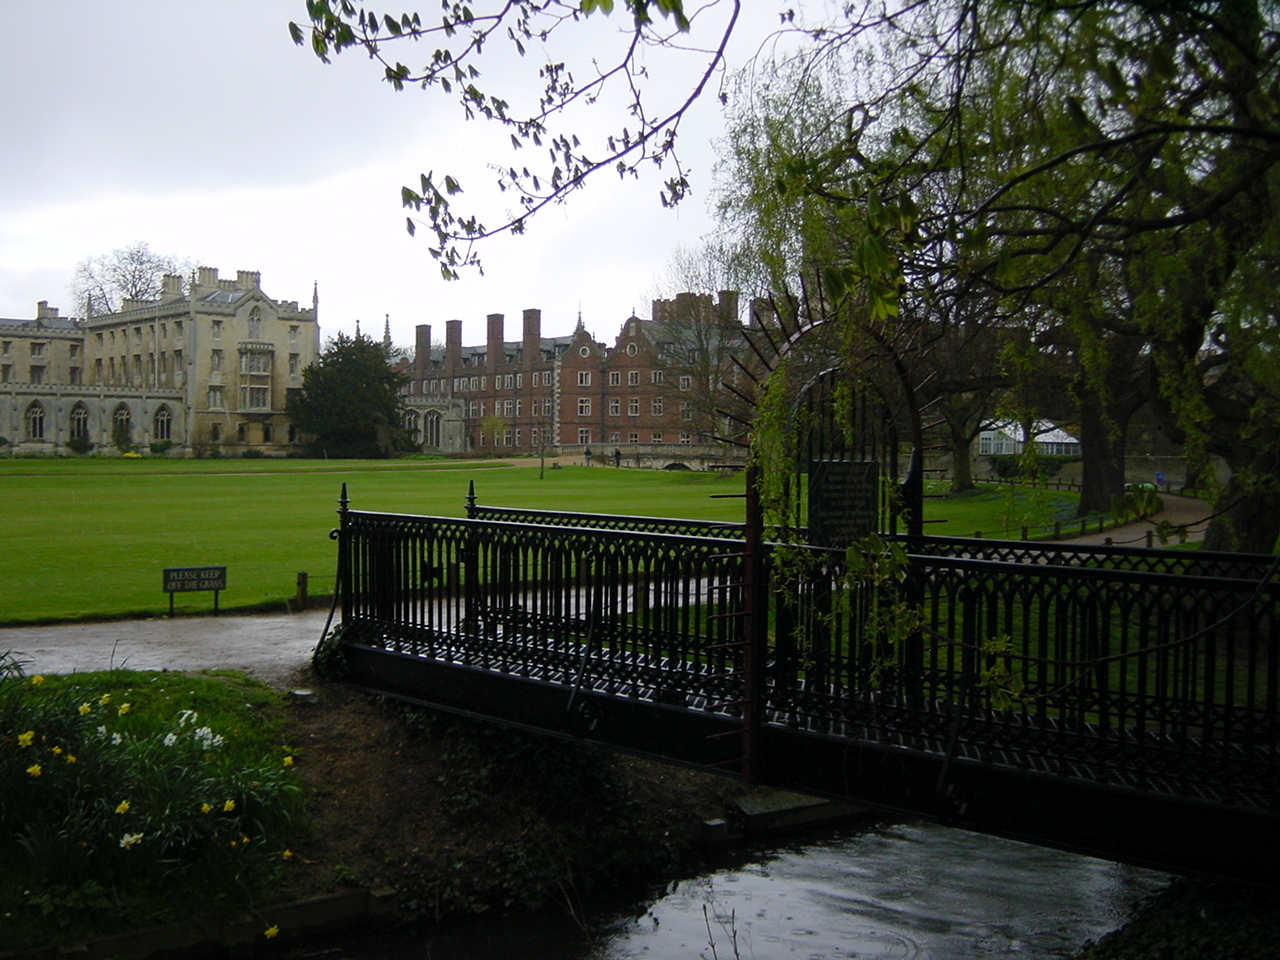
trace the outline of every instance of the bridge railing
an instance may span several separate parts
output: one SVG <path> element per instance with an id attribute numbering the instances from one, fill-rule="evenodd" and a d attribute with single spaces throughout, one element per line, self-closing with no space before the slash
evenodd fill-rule
<path id="1" fill-rule="evenodd" d="M 1119 785 L 1141 781 L 1146 789 L 1185 790 L 1188 783 L 1218 781 L 1225 770 L 1242 791 L 1279 800 L 1280 586 L 1272 582 L 1114 569 L 1009 563 L 963 557 L 911 555 L 906 580 L 877 588 L 848 577 L 840 554 L 815 551 L 804 577 L 796 579 L 776 598 L 770 713 L 778 722 L 894 741 L 905 747 L 993 758 L 1063 775 L 1098 777 Z"/>
<path id="2" fill-rule="evenodd" d="M 705 707 L 741 698 L 742 622 L 734 614 L 741 609 L 741 541 L 485 520 L 422 517 L 346 511 L 341 534 L 347 572 L 343 583 L 344 637 L 367 645 L 613 694 Z"/>
<path id="3" fill-rule="evenodd" d="M 802 547 L 765 546 L 770 590 L 754 592 L 755 634 L 749 633 L 743 540 L 671 533 L 546 523 L 424 517 L 344 511 L 340 541 L 345 641 L 616 696 L 631 697 L 809 730 L 818 735 L 858 737 L 958 760 L 977 759 L 1062 776 L 1252 805 L 1280 803 L 1280 587 L 1270 577 L 1213 577 L 1122 568 L 1115 553 L 1110 568 L 922 553 L 909 554 L 901 576 L 850 576 L 845 552 Z M 746 645 L 752 636 L 767 636 L 758 674 L 747 682 Z M 1221 797 L 1222 783 L 1233 784 L 1234 800 Z"/>
<path id="4" fill-rule="evenodd" d="M 1190 550 L 1133 548 L 1116 546 L 948 537 L 898 538 L 911 553 L 939 557 L 962 557 L 1020 564 L 1035 564 L 1062 567 L 1088 567 L 1235 579 L 1258 580 L 1266 575 L 1276 558 L 1259 555 Z"/>

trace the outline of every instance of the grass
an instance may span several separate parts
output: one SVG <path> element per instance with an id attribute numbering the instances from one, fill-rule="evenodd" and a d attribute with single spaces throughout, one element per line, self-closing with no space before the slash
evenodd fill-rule
<path id="1" fill-rule="evenodd" d="M 337 499 L 345 482 L 353 509 L 459 517 L 464 515 L 468 483 L 475 482 L 479 503 L 515 507 L 731 521 L 743 518 L 743 500 L 713 495 L 742 493 L 743 476 L 572 466 L 541 471 L 536 459 L 514 467 L 495 461 L 411 459 L 379 461 L 122 459 L 118 458 L 0 459 L 0 488 L 7 496 L 0 565 L 0 624 L 155 616 L 168 612 L 168 596 L 161 591 L 164 567 L 227 566 L 227 590 L 218 595 L 220 609 L 281 608 L 295 593 L 297 572 L 308 572 L 313 594 L 331 589 L 336 553 L 328 532 L 337 524 Z M 969 495 L 926 500 L 926 517 L 945 517 L 949 522 L 925 527 L 932 534 L 1017 536 L 1021 523 L 1044 524 L 1075 509 L 1072 493 L 982 488 Z M 177 614 L 206 614 L 214 608 L 211 592 L 175 595 Z"/>
<path id="2" fill-rule="evenodd" d="M 28 678 L 10 657 L 0 658 L 0 885 L 0 944 L 17 948 L 182 917 L 215 915 L 271 895 L 289 867 L 289 843 L 305 828 L 301 795 L 292 775 L 291 755 L 280 742 L 279 694 L 235 672 L 223 671 L 191 675 L 118 671 Z"/>
<path id="3" fill-rule="evenodd" d="M 162 569 L 169 566 L 225 565 L 229 587 L 218 598 L 222 610 L 279 604 L 295 593 L 296 573 L 304 570 L 317 579 L 313 592 L 331 587 L 336 551 L 327 533 L 337 524 L 337 499 L 345 481 L 353 509 L 462 517 L 469 482 L 475 480 L 479 502 L 506 506 L 739 521 L 743 511 L 741 499 L 712 499 L 710 494 L 742 492 L 743 480 L 698 473 L 625 470 L 571 466 L 539 474 L 539 465 L 507 467 L 484 461 L 316 461 L 113 459 L 0 460 L 0 485 L 8 499 L 0 560 L 0 623 L 160 615 L 168 610 L 168 597 L 162 591 Z M 177 595 L 177 613 L 211 612 L 212 593 Z"/>

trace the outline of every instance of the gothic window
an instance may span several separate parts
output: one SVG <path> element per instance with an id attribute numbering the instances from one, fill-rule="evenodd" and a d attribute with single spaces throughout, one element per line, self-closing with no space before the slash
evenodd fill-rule
<path id="1" fill-rule="evenodd" d="M 259 308 L 255 306 L 251 311 L 248 318 L 248 339 L 253 340 L 261 340 L 262 326 L 261 316 Z"/>
<path id="2" fill-rule="evenodd" d="M 131 415 L 127 405 L 121 404 L 115 408 L 112 419 L 112 441 L 119 449 L 131 443 L 132 431 Z"/>
<path id="3" fill-rule="evenodd" d="M 172 437 L 172 413 L 167 405 L 161 405 L 154 414 L 152 428 L 152 439 L 156 441 L 170 441 Z"/>
<path id="4" fill-rule="evenodd" d="M 210 386 L 208 389 L 208 407 L 218 409 L 222 408 L 224 403 L 223 394 L 223 388 L 220 386 Z"/>
<path id="5" fill-rule="evenodd" d="M 425 423 L 424 442 L 427 446 L 438 448 L 441 444 L 441 414 L 437 411 L 429 411 L 424 418 Z"/>
<path id="6" fill-rule="evenodd" d="M 83 403 L 77 402 L 70 413 L 69 430 L 70 439 L 87 440 L 89 435 L 89 411 Z"/>
<path id="7" fill-rule="evenodd" d="M 403 427 L 406 433 L 413 444 L 417 445 L 421 443 L 420 426 L 420 419 L 417 412 L 411 410 L 405 412 Z"/>
<path id="8" fill-rule="evenodd" d="M 27 440 L 43 440 L 45 436 L 45 413 L 43 405 L 37 401 L 33 401 L 27 408 L 24 415 L 25 435 Z"/>

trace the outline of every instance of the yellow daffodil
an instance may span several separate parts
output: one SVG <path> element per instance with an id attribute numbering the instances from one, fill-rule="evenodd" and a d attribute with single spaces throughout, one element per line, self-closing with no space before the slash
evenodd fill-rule
<path id="1" fill-rule="evenodd" d="M 90 704 L 86 702 L 81 704 L 79 708 L 79 713 L 82 715 L 86 715 L 90 713 L 92 708 Z"/>
<path id="2" fill-rule="evenodd" d="M 229 799 L 224 802 L 223 807 L 224 812 L 232 812 L 235 808 L 235 801 L 230 799 Z"/>
<path id="3" fill-rule="evenodd" d="M 35 764 L 28 767 L 25 772 L 33 777 L 39 777 L 42 772 L 42 768 L 39 764 Z"/>
<path id="4" fill-rule="evenodd" d="M 105 706 L 110 702 L 112 698 L 110 694 L 103 694 L 99 700 L 100 704 Z"/>
<path id="5" fill-rule="evenodd" d="M 116 814 L 122 814 L 127 813 L 130 808 L 130 804 L 128 800 L 123 800 L 115 809 Z"/>
<path id="6" fill-rule="evenodd" d="M 283 851 L 282 857 L 287 860 L 292 859 L 294 855 L 292 851 L 288 849 Z"/>
<path id="7" fill-rule="evenodd" d="M 18 735 L 17 740 L 19 748 L 25 748 L 31 746 L 34 736 L 34 730 L 30 730 Z"/>
<path id="8" fill-rule="evenodd" d="M 31 678 L 31 683 L 36 686 L 43 684 L 45 679 L 43 675 L 36 675 Z"/>
<path id="9" fill-rule="evenodd" d="M 63 759 L 68 763 L 75 763 L 78 761 L 75 755 L 67 754 Z"/>
<path id="10" fill-rule="evenodd" d="M 118 715 L 122 716 L 126 714 L 130 711 L 131 707 L 130 703 L 127 702 L 120 705 L 118 709 Z"/>
<path id="11" fill-rule="evenodd" d="M 56 756 L 63 754 L 63 749 L 59 746 L 54 746 L 50 752 Z"/>
<path id="12" fill-rule="evenodd" d="M 288 755 L 283 758 L 282 764 L 287 767 L 294 765 L 294 758 L 292 755 Z"/>
<path id="13" fill-rule="evenodd" d="M 279 928 L 277 925 L 273 925 L 265 930 L 263 936 L 268 939 L 274 939 L 279 933 Z"/>
<path id="14" fill-rule="evenodd" d="M 201 812 L 206 814 L 210 812 L 213 808 L 206 802 L 201 804 Z"/>

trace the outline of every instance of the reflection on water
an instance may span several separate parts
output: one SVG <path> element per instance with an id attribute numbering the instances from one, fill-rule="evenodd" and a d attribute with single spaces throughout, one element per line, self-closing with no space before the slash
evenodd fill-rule
<path id="1" fill-rule="evenodd" d="M 1122 923 L 1138 899 L 1166 883 L 1166 875 L 922 823 L 884 825 L 825 841 L 755 852 L 749 860 L 671 885 L 662 896 L 622 916 L 595 918 L 600 932 L 589 939 L 565 918 L 505 918 L 474 924 L 388 932 L 353 943 L 298 946 L 285 956 L 362 960 L 626 960 L 733 960 L 880 958 L 930 958 L 936 960 L 1014 956 L 1031 960 L 1064 957 Z"/>
<path id="2" fill-rule="evenodd" d="M 677 884 L 643 915 L 618 922 L 589 956 L 594 960 L 624 960 L 628 958 L 733 957 L 734 940 L 740 957 L 767 960 L 778 958 L 970 958 L 1015 955 L 1027 958 L 1060 958 L 1121 924 L 1136 901 L 1165 882 L 1164 875 L 919 822 L 882 827 L 832 842 L 780 850 L 749 865 Z"/>

